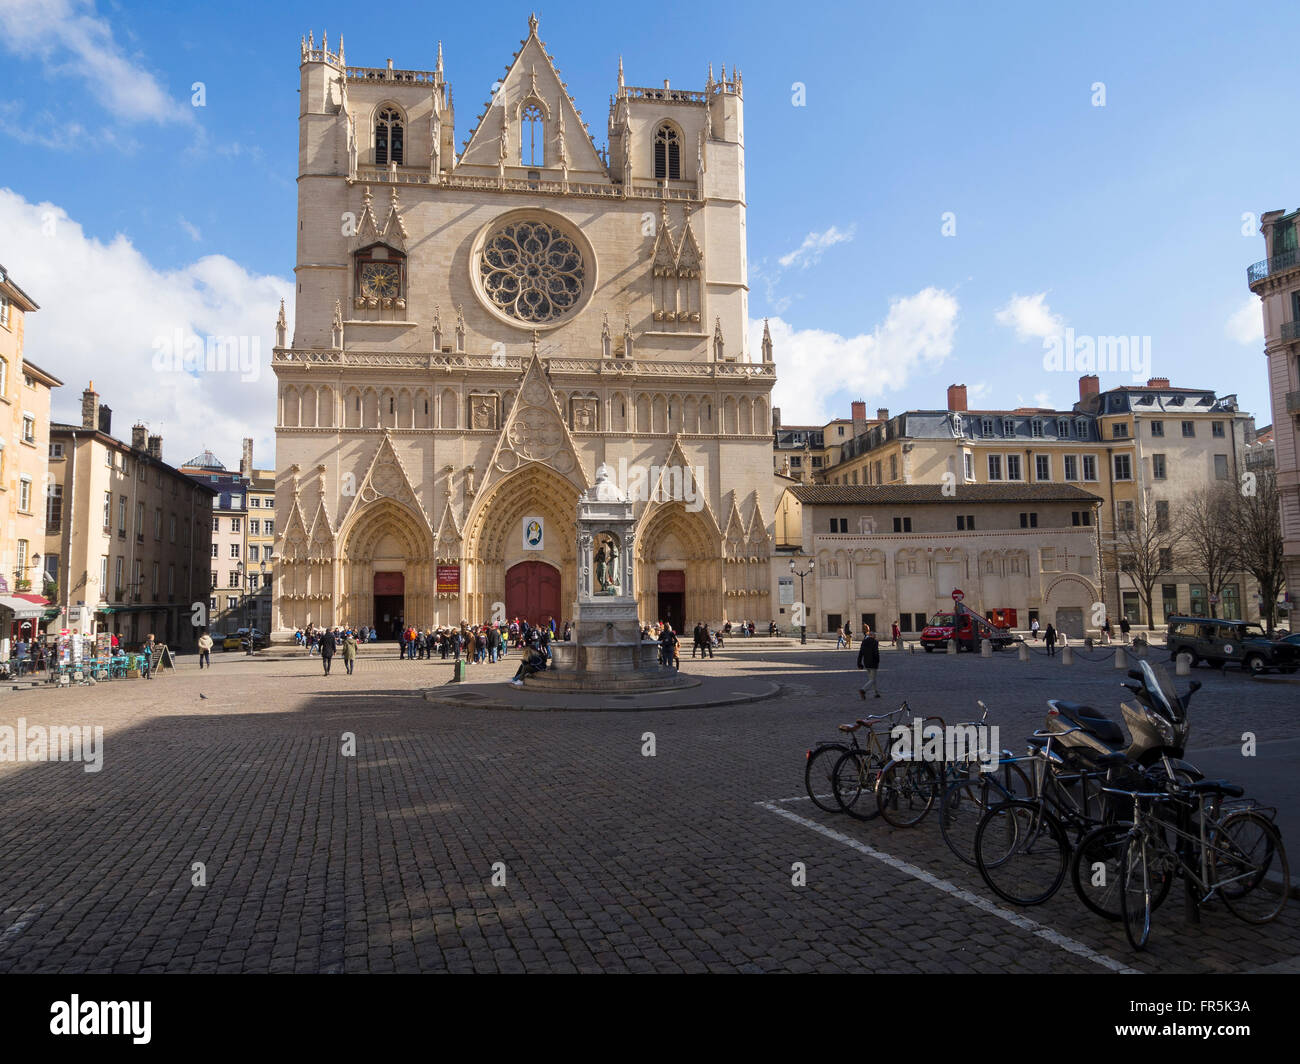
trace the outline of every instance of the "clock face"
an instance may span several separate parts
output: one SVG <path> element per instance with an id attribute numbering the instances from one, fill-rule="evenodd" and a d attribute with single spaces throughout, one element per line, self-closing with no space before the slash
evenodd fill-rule
<path id="1" fill-rule="evenodd" d="M 362 295 L 387 298 L 395 297 L 399 294 L 400 282 L 400 273 L 397 266 L 389 263 L 367 263 L 362 266 L 361 281 Z"/>

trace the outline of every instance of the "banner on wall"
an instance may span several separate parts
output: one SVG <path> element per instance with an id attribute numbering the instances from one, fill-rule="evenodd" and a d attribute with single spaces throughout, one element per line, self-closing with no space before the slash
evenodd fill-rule
<path id="1" fill-rule="evenodd" d="M 460 565 L 438 565 L 436 569 L 436 593 L 441 594 L 460 594 Z"/>
<path id="2" fill-rule="evenodd" d="M 522 545 L 524 550 L 533 551 L 544 551 L 544 525 L 542 516 L 525 516 L 522 520 Z"/>

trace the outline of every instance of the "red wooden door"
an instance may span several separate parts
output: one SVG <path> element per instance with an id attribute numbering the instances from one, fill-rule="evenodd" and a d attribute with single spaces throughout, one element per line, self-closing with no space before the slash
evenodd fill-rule
<path id="1" fill-rule="evenodd" d="M 507 571 L 505 578 L 505 590 L 506 612 L 508 619 L 513 620 L 517 617 L 535 624 L 543 624 L 553 617 L 559 626 L 565 620 L 561 615 L 561 579 L 559 571 L 549 564 L 537 561 L 520 562 Z"/>

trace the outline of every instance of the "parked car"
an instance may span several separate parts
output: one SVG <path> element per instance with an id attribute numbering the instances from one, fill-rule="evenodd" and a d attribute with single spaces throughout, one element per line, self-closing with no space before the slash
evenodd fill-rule
<path id="1" fill-rule="evenodd" d="M 237 633 L 231 633 L 221 637 L 221 648 L 224 651 L 237 650 L 243 649 L 243 642 L 241 636 Z"/>
<path id="2" fill-rule="evenodd" d="M 1261 625 L 1244 621 L 1189 617 L 1170 617 L 1168 621 L 1166 644 L 1172 659 L 1183 653 L 1191 655 L 1193 666 L 1203 662 L 1218 667 L 1234 663 L 1253 675 L 1273 670 L 1292 674 L 1300 665 L 1300 647 L 1285 641 L 1269 640 Z"/>

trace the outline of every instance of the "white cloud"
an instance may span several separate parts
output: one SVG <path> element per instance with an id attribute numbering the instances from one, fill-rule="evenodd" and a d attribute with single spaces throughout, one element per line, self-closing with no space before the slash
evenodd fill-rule
<path id="1" fill-rule="evenodd" d="M 291 279 L 252 274 L 224 255 L 208 255 L 172 271 L 156 268 L 121 233 L 105 243 L 91 237 L 62 209 L 50 203 L 30 203 L 9 189 L 0 188 L 0 232 L 5 233 L 4 266 L 41 308 L 27 317 L 24 355 L 66 383 L 54 392 L 54 419 L 80 424 L 80 394 L 92 378 L 103 402 L 113 409 L 113 434 L 129 440 L 131 424 L 139 420 L 164 437 L 164 460 L 177 466 L 208 446 L 229 465 L 237 465 L 241 437 L 254 437 L 257 465 L 271 468 L 276 386 L 270 363 L 275 321 L 281 297 L 291 313 L 293 286 Z M 163 372 L 154 369 L 158 341 L 178 335 L 185 341 L 212 336 L 247 338 L 247 351 L 259 351 L 255 380 L 233 371 Z"/>
<path id="2" fill-rule="evenodd" d="M 885 319 L 871 333 L 848 337 L 817 329 L 798 329 L 776 316 L 769 321 L 778 375 L 772 403 L 782 408 L 784 421 L 790 424 L 823 422 L 832 416 L 836 393 L 847 391 L 855 398 L 882 398 L 887 391 L 904 387 L 914 373 L 938 366 L 951 354 L 959 305 L 953 294 L 931 286 L 911 296 L 893 299 Z M 761 341 L 763 321 L 751 322 L 750 349 L 758 351 Z"/>
<path id="3" fill-rule="evenodd" d="M 197 226 L 187 220 L 184 216 L 179 216 L 179 223 L 181 227 L 190 237 L 193 241 L 198 242 L 202 240 L 202 235 Z"/>
<path id="4" fill-rule="evenodd" d="M 1061 334 L 1065 326 L 1064 319 L 1051 311 L 1045 300 L 1046 292 L 1041 292 L 1031 296 L 1013 295 L 1009 302 L 996 312 L 995 319 L 1000 324 L 1014 329 L 1018 340 L 1043 339 Z"/>
<path id="5" fill-rule="evenodd" d="M 1246 297 L 1237 309 L 1229 316 L 1225 328 L 1226 335 L 1235 342 L 1241 344 L 1263 344 L 1264 336 L 1261 302 L 1258 297 L 1252 295 Z"/>
<path id="6" fill-rule="evenodd" d="M 828 247 L 852 241 L 856 226 L 852 225 L 846 230 L 841 230 L 833 225 L 821 233 L 808 233 L 799 248 L 782 256 L 778 260 L 782 268 L 790 268 L 793 264 L 805 268 L 817 263 Z"/>
<path id="7" fill-rule="evenodd" d="M 112 26 L 95 11 L 93 0 L 0 0 L 0 46 L 17 56 L 39 56 L 50 74 L 61 76 L 74 73 L 88 83 L 92 96 L 116 117 L 129 122 L 193 122 L 193 111 L 169 96 L 152 73 L 126 54 L 114 38 Z"/>

